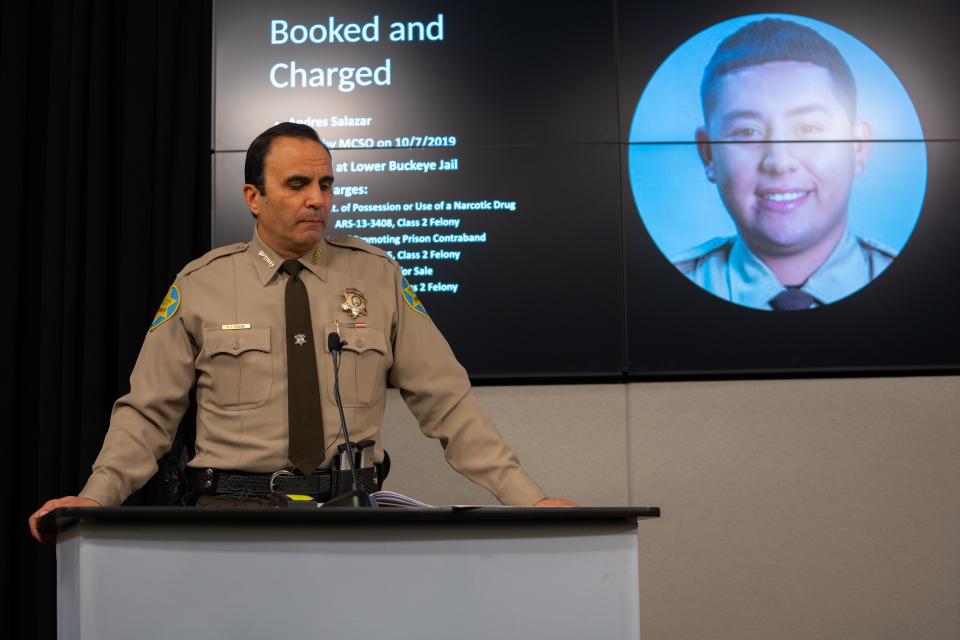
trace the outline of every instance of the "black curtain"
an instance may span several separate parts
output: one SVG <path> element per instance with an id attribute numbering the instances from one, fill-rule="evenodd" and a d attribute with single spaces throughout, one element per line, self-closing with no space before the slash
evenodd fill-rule
<path id="1" fill-rule="evenodd" d="M 2 173 L 7 224 L 2 260 L 8 270 L 1 310 L 7 324 L 5 353 L 15 358 L 1 393 L 8 415 L 3 442 L 3 500 L 8 526 L 3 529 L 4 591 L 14 597 L 3 599 L 0 635 L 10 638 L 55 638 L 56 617 L 54 545 L 38 545 L 28 535 L 26 519 L 45 499 L 78 493 L 100 448 L 114 399 L 128 390 L 128 377 L 147 326 L 178 269 L 210 248 L 211 0 L 0 0 L 0 84 L 3 119 Z"/>

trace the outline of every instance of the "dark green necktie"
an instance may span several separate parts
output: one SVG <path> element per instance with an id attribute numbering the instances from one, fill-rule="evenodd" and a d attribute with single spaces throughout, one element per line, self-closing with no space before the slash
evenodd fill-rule
<path id="1" fill-rule="evenodd" d="M 289 458 L 304 475 L 310 474 L 324 460 L 324 441 L 314 337 L 306 288 L 299 276 L 302 266 L 298 260 L 286 260 L 280 267 L 288 276 L 285 292 L 286 333 L 289 431 Z"/>

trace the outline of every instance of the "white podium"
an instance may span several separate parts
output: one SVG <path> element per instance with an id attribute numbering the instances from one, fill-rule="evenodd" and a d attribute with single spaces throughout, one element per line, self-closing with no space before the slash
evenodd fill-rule
<path id="1" fill-rule="evenodd" d="M 383 638 L 392 640 L 526 638 L 577 639 L 639 638 L 638 519 L 659 517 L 659 508 L 512 508 L 500 507 L 369 510 L 347 509 L 224 509 L 123 507 L 56 510 L 41 521 L 42 528 L 57 535 L 58 639 L 136 640 L 183 638 L 331 638 L 337 640 Z"/>

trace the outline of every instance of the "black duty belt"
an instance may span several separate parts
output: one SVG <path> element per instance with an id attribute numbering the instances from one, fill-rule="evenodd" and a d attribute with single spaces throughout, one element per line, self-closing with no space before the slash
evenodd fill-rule
<path id="1" fill-rule="evenodd" d="M 353 489 L 352 473 L 348 470 L 328 469 L 317 469 L 308 477 L 295 470 L 282 470 L 271 473 L 252 473 L 240 471 L 228 471 L 209 468 L 195 469 L 187 469 L 190 491 L 194 496 L 207 495 L 219 495 L 269 499 L 272 493 L 308 495 L 320 503 Z M 371 493 L 380 489 L 390 469 L 389 456 L 385 456 L 384 463 L 356 470 L 365 491 Z"/>
<path id="2" fill-rule="evenodd" d="M 339 478 L 345 472 L 333 472 L 329 469 L 318 469 L 307 477 L 295 471 L 282 470 L 272 473 L 253 473 L 238 471 L 229 471 L 206 468 L 189 470 L 189 485 L 193 495 L 221 495 L 241 497 L 269 498 L 271 493 L 294 494 L 308 495 L 319 501 L 325 501 L 333 495 L 339 495 Z"/>

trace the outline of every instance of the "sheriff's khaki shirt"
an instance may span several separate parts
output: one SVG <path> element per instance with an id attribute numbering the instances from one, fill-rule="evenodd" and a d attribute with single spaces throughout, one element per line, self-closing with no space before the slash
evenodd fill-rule
<path id="1" fill-rule="evenodd" d="M 104 444 L 81 495 L 105 506 L 120 504 L 156 472 L 158 458 L 169 448 L 188 403 L 188 393 L 196 382 L 196 454 L 189 467 L 269 473 L 293 466 L 288 459 L 287 371 L 284 323 L 285 273 L 279 270 L 283 260 L 255 235 L 251 242 L 218 248 L 186 266 L 179 274 L 146 337 L 130 380 L 131 391 L 116 402 Z M 384 415 L 386 380 L 397 387 L 427 436 L 439 439 L 450 466 L 487 489 L 504 504 L 531 505 L 545 496 L 542 490 L 529 478 L 471 392 L 468 377 L 394 263 L 383 252 L 355 238 L 342 236 L 325 240 L 299 260 L 305 266 L 300 275 L 309 294 L 322 406 L 327 467 L 342 440 L 334 394 L 333 364 L 327 348 L 327 335 L 338 328 L 345 345 L 340 370 L 340 389 L 351 440 L 374 439 L 377 459 L 381 460 L 380 427 Z M 348 288 L 362 293 L 364 314 L 342 308 Z"/>

